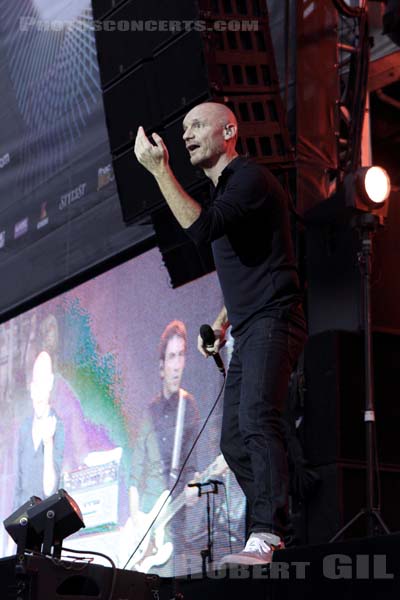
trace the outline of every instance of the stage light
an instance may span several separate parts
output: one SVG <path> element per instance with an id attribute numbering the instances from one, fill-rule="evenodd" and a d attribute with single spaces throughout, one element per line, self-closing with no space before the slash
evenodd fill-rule
<path id="1" fill-rule="evenodd" d="M 311 225 L 324 224 L 343 224 L 352 222 L 355 224 L 361 220 L 366 218 L 370 223 L 375 222 L 383 226 L 388 215 L 391 187 L 389 175 L 383 168 L 375 166 L 370 167 L 362 167 L 353 172 L 349 172 L 338 186 L 335 192 L 326 200 L 318 204 L 306 213 L 305 218 L 306 222 Z"/>
<path id="2" fill-rule="evenodd" d="M 3 522 L 7 531 L 18 545 L 18 553 L 23 552 L 27 549 L 40 551 L 44 554 L 52 554 L 60 557 L 62 541 L 83 527 L 85 527 L 80 509 L 78 505 L 65 490 L 61 489 L 58 492 L 43 501 L 39 498 L 33 497 Z"/>
<path id="3" fill-rule="evenodd" d="M 43 537 L 43 545 L 42 550 L 44 554 L 51 554 L 51 548 L 54 548 L 54 554 L 59 554 L 61 550 L 61 545 L 63 540 L 85 526 L 83 520 L 82 514 L 78 505 L 65 490 L 61 489 L 58 492 L 28 510 L 28 517 L 30 524 L 38 535 Z"/>
<path id="4" fill-rule="evenodd" d="M 368 206 L 372 206 L 380 205 L 386 201 L 390 194 L 391 188 L 390 179 L 385 169 L 377 166 L 359 169 L 356 174 L 359 195 L 364 199 Z"/>
<path id="5" fill-rule="evenodd" d="M 17 545 L 17 553 L 23 552 L 26 549 L 39 551 L 42 542 L 42 538 L 32 527 L 29 521 L 28 514 L 28 510 L 42 502 L 41 498 L 34 496 L 32 497 L 3 521 L 3 525 L 8 533 Z"/>
<path id="6" fill-rule="evenodd" d="M 376 216 L 382 225 L 388 214 L 389 198 L 391 189 L 390 180 L 387 172 L 383 168 L 376 166 L 358 168 L 356 172 L 347 174 L 344 181 L 344 195 L 346 208 L 361 212 L 366 212 Z"/>

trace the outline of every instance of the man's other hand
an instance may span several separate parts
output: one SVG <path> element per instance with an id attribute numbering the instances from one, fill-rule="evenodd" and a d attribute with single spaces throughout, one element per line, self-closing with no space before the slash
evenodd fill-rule
<path id="1" fill-rule="evenodd" d="M 206 358 L 219 352 L 221 348 L 225 345 L 226 341 L 225 336 L 225 332 L 220 329 L 213 329 L 215 337 L 215 341 L 213 346 L 205 345 L 202 337 L 198 334 L 197 345 L 198 351 Z"/>

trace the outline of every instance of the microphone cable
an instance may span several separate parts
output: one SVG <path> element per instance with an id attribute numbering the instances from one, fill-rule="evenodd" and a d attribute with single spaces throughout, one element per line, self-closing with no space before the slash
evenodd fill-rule
<path id="1" fill-rule="evenodd" d="M 229 545 L 230 554 L 232 554 L 233 553 L 232 548 L 232 544 L 231 537 L 232 539 L 231 530 L 230 511 L 228 495 L 227 488 L 225 482 L 222 482 L 225 496 L 225 501 L 227 516 L 228 541 Z"/>

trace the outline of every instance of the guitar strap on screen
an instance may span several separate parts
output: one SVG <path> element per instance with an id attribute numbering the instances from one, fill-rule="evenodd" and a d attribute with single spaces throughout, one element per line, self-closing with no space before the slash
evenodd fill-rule
<path id="1" fill-rule="evenodd" d="M 185 421 L 186 398 L 181 388 L 179 391 L 179 400 L 176 420 L 174 441 L 171 465 L 170 476 L 175 480 L 177 479 L 177 475 L 179 471 L 183 436 L 184 425 Z"/>

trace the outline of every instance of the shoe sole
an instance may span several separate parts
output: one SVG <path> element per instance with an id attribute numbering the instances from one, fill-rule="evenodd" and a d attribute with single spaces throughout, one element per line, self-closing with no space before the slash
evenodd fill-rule
<path id="1" fill-rule="evenodd" d="M 249 557 L 250 558 L 241 557 L 240 559 L 234 560 L 236 559 L 227 560 L 223 562 L 220 563 L 220 566 L 228 566 L 247 565 L 245 566 L 252 565 L 266 565 L 271 564 L 272 560 L 273 559 L 267 560 L 257 559 Z"/>

